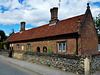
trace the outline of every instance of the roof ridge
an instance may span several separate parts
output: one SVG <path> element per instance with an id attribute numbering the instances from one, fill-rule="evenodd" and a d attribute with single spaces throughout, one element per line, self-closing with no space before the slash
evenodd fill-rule
<path id="1" fill-rule="evenodd" d="M 60 20 L 61 21 L 72 19 L 80 16 L 84 16 L 86 14 L 82 14 L 80 15 L 71 17 L 66 19 Z"/>
<path id="2" fill-rule="evenodd" d="M 24 31 L 28 31 L 34 29 L 41 28 L 41 27 L 49 25 L 49 22 L 48 24 L 40 25 L 42 26 L 31 28 Z M 82 14 L 77 16 L 76 16 L 65 19 L 61 20 L 59 20 L 60 22 L 66 20 L 72 19 L 77 17 L 85 15 L 86 14 Z M 18 31 L 17 33 L 19 33 Z"/>

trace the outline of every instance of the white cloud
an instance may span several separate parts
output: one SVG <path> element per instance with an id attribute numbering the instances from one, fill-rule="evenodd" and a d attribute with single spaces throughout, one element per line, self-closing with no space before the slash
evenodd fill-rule
<path id="1" fill-rule="evenodd" d="M 9 36 L 9 34 L 6 34 L 6 36 Z"/>
<path id="2" fill-rule="evenodd" d="M 25 30 L 31 29 L 33 28 L 25 28 Z"/>
<path id="3" fill-rule="evenodd" d="M 24 21 L 28 24 L 32 24 L 33 25 L 38 26 L 48 23 L 50 19 L 50 8 L 54 7 L 55 5 L 57 8 L 59 0 L 44 0 L 46 1 L 42 0 L 24 0 L 22 4 L 19 3 L 18 0 L 0 0 L 0 5 L 4 6 L 5 8 L 9 8 L 9 11 L 6 11 L 3 13 L 2 14 L 0 9 L 0 24 L 7 25 L 18 24 L 22 21 Z M 100 3 L 100 0 L 72 0 L 74 1 L 70 0 L 61 0 L 61 3 L 58 15 L 58 17 L 61 21 L 61 19 L 65 19 L 69 17 L 76 16 L 82 14 L 84 14 L 86 10 L 86 6 L 87 2 L 95 2 L 99 1 Z M 90 5 L 93 16 L 94 17 L 96 17 L 100 12 L 100 7 L 94 6 L 92 6 Z"/>

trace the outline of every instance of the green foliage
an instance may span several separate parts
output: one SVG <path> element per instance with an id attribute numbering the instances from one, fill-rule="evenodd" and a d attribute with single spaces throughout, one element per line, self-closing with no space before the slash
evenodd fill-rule
<path id="1" fill-rule="evenodd" d="M 53 51 L 51 47 L 48 47 L 48 52 L 46 53 L 53 53 Z"/>
<path id="2" fill-rule="evenodd" d="M 6 39 L 4 31 L 0 30 L 0 42 L 2 42 Z"/>
<path id="3" fill-rule="evenodd" d="M 64 70 L 67 71 L 67 69 Z"/>
<path id="4" fill-rule="evenodd" d="M 8 51 L 9 49 L 10 43 L 8 42 L 6 43 L 5 44 Z"/>
<path id="5" fill-rule="evenodd" d="M 48 64 L 48 67 L 50 67 L 50 64 Z"/>
<path id="6" fill-rule="evenodd" d="M 13 49 L 10 51 L 15 51 Z"/>
<path id="7" fill-rule="evenodd" d="M 46 54 L 47 50 L 47 47 L 45 45 L 44 47 L 44 51 Z"/>
<path id="8" fill-rule="evenodd" d="M 96 16 L 95 22 L 96 26 L 100 31 L 99 26 L 100 28 L 100 13 L 97 18 Z"/>
<path id="9" fill-rule="evenodd" d="M 48 46 L 48 52 L 46 53 L 53 53 L 53 49 L 51 47 L 49 43 Z"/>
<path id="10" fill-rule="evenodd" d="M 10 37 L 5 35 L 5 39 L 9 38 L 7 37 Z"/>
<path id="11" fill-rule="evenodd" d="M 58 50 L 56 50 L 56 53 L 58 53 Z"/>
<path id="12" fill-rule="evenodd" d="M 30 49 L 26 48 L 26 52 L 29 52 L 29 50 Z"/>
<path id="13" fill-rule="evenodd" d="M 3 49 L 3 42 L 0 42 L 0 49 Z"/>
<path id="14" fill-rule="evenodd" d="M 44 50 L 45 53 L 48 51 Z"/>
<path id="15" fill-rule="evenodd" d="M 100 18 L 100 14 L 99 14 L 94 21 L 95 21 L 96 28 L 99 30 L 100 33 Z M 98 39 L 100 42 L 100 34 L 98 35 Z"/>
<path id="16" fill-rule="evenodd" d="M 33 49 L 31 47 L 30 51 L 33 52 Z"/>
<path id="17" fill-rule="evenodd" d="M 75 56 L 76 52 L 77 51 L 72 51 Z"/>

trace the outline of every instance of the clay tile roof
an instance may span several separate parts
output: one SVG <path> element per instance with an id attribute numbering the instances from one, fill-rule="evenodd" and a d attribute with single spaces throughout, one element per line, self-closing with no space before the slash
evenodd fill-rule
<path id="1" fill-rule="evenodd" d="M 77 26 L 78 26 L 77 22 L 79 18 L 82 20 L 84 15 L 85 14 L 74 17 L 59 21 L 54 25 L 50 26 L 48 25 L 50 24 L 48 24 L 38 27 L 23 31 L 22 33 L 18 32 L 19 33 L 14 33 L 8 40 L 7 38 L 6 42 L 10 41 L 9 42 L 21 41 L 24 40 L 28 40 L 32 39 L 41 38 L 53 36 L 65 34 L 73 33 L 77 32 Z"/>

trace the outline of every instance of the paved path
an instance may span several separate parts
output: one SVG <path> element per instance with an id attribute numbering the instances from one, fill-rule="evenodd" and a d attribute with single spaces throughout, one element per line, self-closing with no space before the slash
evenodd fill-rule
<path id="1" fill-rule="evenodd" d="M 5 60 L 0 59 L 0 75 L 33 75 L 32 72 L 29 71 L 19 67 L 13 66 L 15 65 L 9 64 L 10 63 L 3 61 Z M 41 75 L 39 74 L 35 72 L 34 73 L 33 71 L 34 75 Z"/>
<path id="2" fill-rule="evenodd" d="M 100 75 L 100 71 L 97 71 L 97 72 L 92 75 Z"/>
<path id="3" fill-rule="evenodd" d="M 0 54 L 0 59 L 1 59 L 13 65 L 18 65 L 15 67 L 21 66 L 19 67 L 24 68 L 28 70 L 29 73 L 29 70 L 31 74 L 32 72 L 32 75 L 75 75 L 75 74 L 68 72 L 66 72 L 58 70 L 51 68 L 39 65 L 31 63 L 25 61 L 21 61 L 16 59 L 13 59 L 8 57 L 2 56 Z M 18 73 L 18 75 L 19 75 L 19 74 Z"/>

